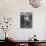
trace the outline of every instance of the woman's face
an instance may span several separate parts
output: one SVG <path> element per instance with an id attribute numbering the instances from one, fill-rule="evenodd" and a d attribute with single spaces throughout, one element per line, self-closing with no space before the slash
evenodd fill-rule
<path id="1" fill-rule="evenodd" d="M 29 15 L 25 15 L 24 18 L 25 21 L 29 21 Z"/>

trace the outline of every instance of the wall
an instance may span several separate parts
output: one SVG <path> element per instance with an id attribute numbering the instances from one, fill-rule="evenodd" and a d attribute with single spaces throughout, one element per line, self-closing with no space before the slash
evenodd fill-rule
<path id="1" fill-rule="evenodd" d="M 13 20 L 12 25 L 10 31 L 7 32 L 9 33 L 18 40 L 26 40 L 30 38 L 28 37 L 32 37 L 35 33 L 36 34 L 38 39 L 41 40 L 42 40 L 46 39 L 45 36 L 46 32 L 45 34 L 46 27 L 45 29 L 46 25 L 45 27 L 46 22 L 45 24 L 46 19 L 45 21 L 46 11 L 46 6 L 43 4 L 42 6 L 44 7 L 36 8 L 31 7 L 28 0 L 0 0 L 0 18 L 5 16 L 8 17 L 13 17 Z M 21 29 L 20 26 L 20 12 L 32 12 L 33 16 L 32 14 L 33 18 L 33 22 L 32 20 L 33 24 L 32 22 L 33 26 L 32 29 Z M 0 35 L 2 35 L 2 33 L 5 34 L 1 31 L 0 30 Z M 4 37 L 0 36 L 0 39 L 4 39 Z"/>

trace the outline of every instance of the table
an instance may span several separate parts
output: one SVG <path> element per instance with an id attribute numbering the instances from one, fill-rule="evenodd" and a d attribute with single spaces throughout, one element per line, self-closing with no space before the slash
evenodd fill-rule
<path id="1" fill-rule="evenodd" d="M 20 45 L 25 46 L 41 46 L 39 45 L 43 46 L 46 46 L 46 40 L 43 40 L 35 41 L 23 40 L 12 40 L 10 41 L 9 39 L 9 43 L 12 44 L 16 45 L 17 46 L 22 46 Z"/>
<path id="2" fill-rule="evenodd" d="M 35 41 L 23 40 L 18 40 L 13 42 L 17 43 L 16 44 L 16 46 L 20 46 L 20 44 L 24 44 L 24 46 L 41 46 L 39 45 L 43 46 L 42 45 L 46 44 L 46 40 L 43 40 Z M 45 45 L 45 46 L 46 46 L 46 45 Z"/>

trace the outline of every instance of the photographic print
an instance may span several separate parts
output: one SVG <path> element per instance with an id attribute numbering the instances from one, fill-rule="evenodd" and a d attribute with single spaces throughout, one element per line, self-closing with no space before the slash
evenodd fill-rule
<path id="1" fill-rule="evenodd" d="M 32 12 L 21 12 L 20 15 L 20 27 L 23 28 L 32 28 Z"/>

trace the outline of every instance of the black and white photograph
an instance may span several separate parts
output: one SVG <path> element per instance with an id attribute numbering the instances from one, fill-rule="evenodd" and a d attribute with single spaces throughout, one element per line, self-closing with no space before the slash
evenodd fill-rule
<path id="1" fill-rule="evenodd" d="M 23 28 L 32 28 L 32 12 L 21 12 L 20 15 L 20 27 Z"/>

